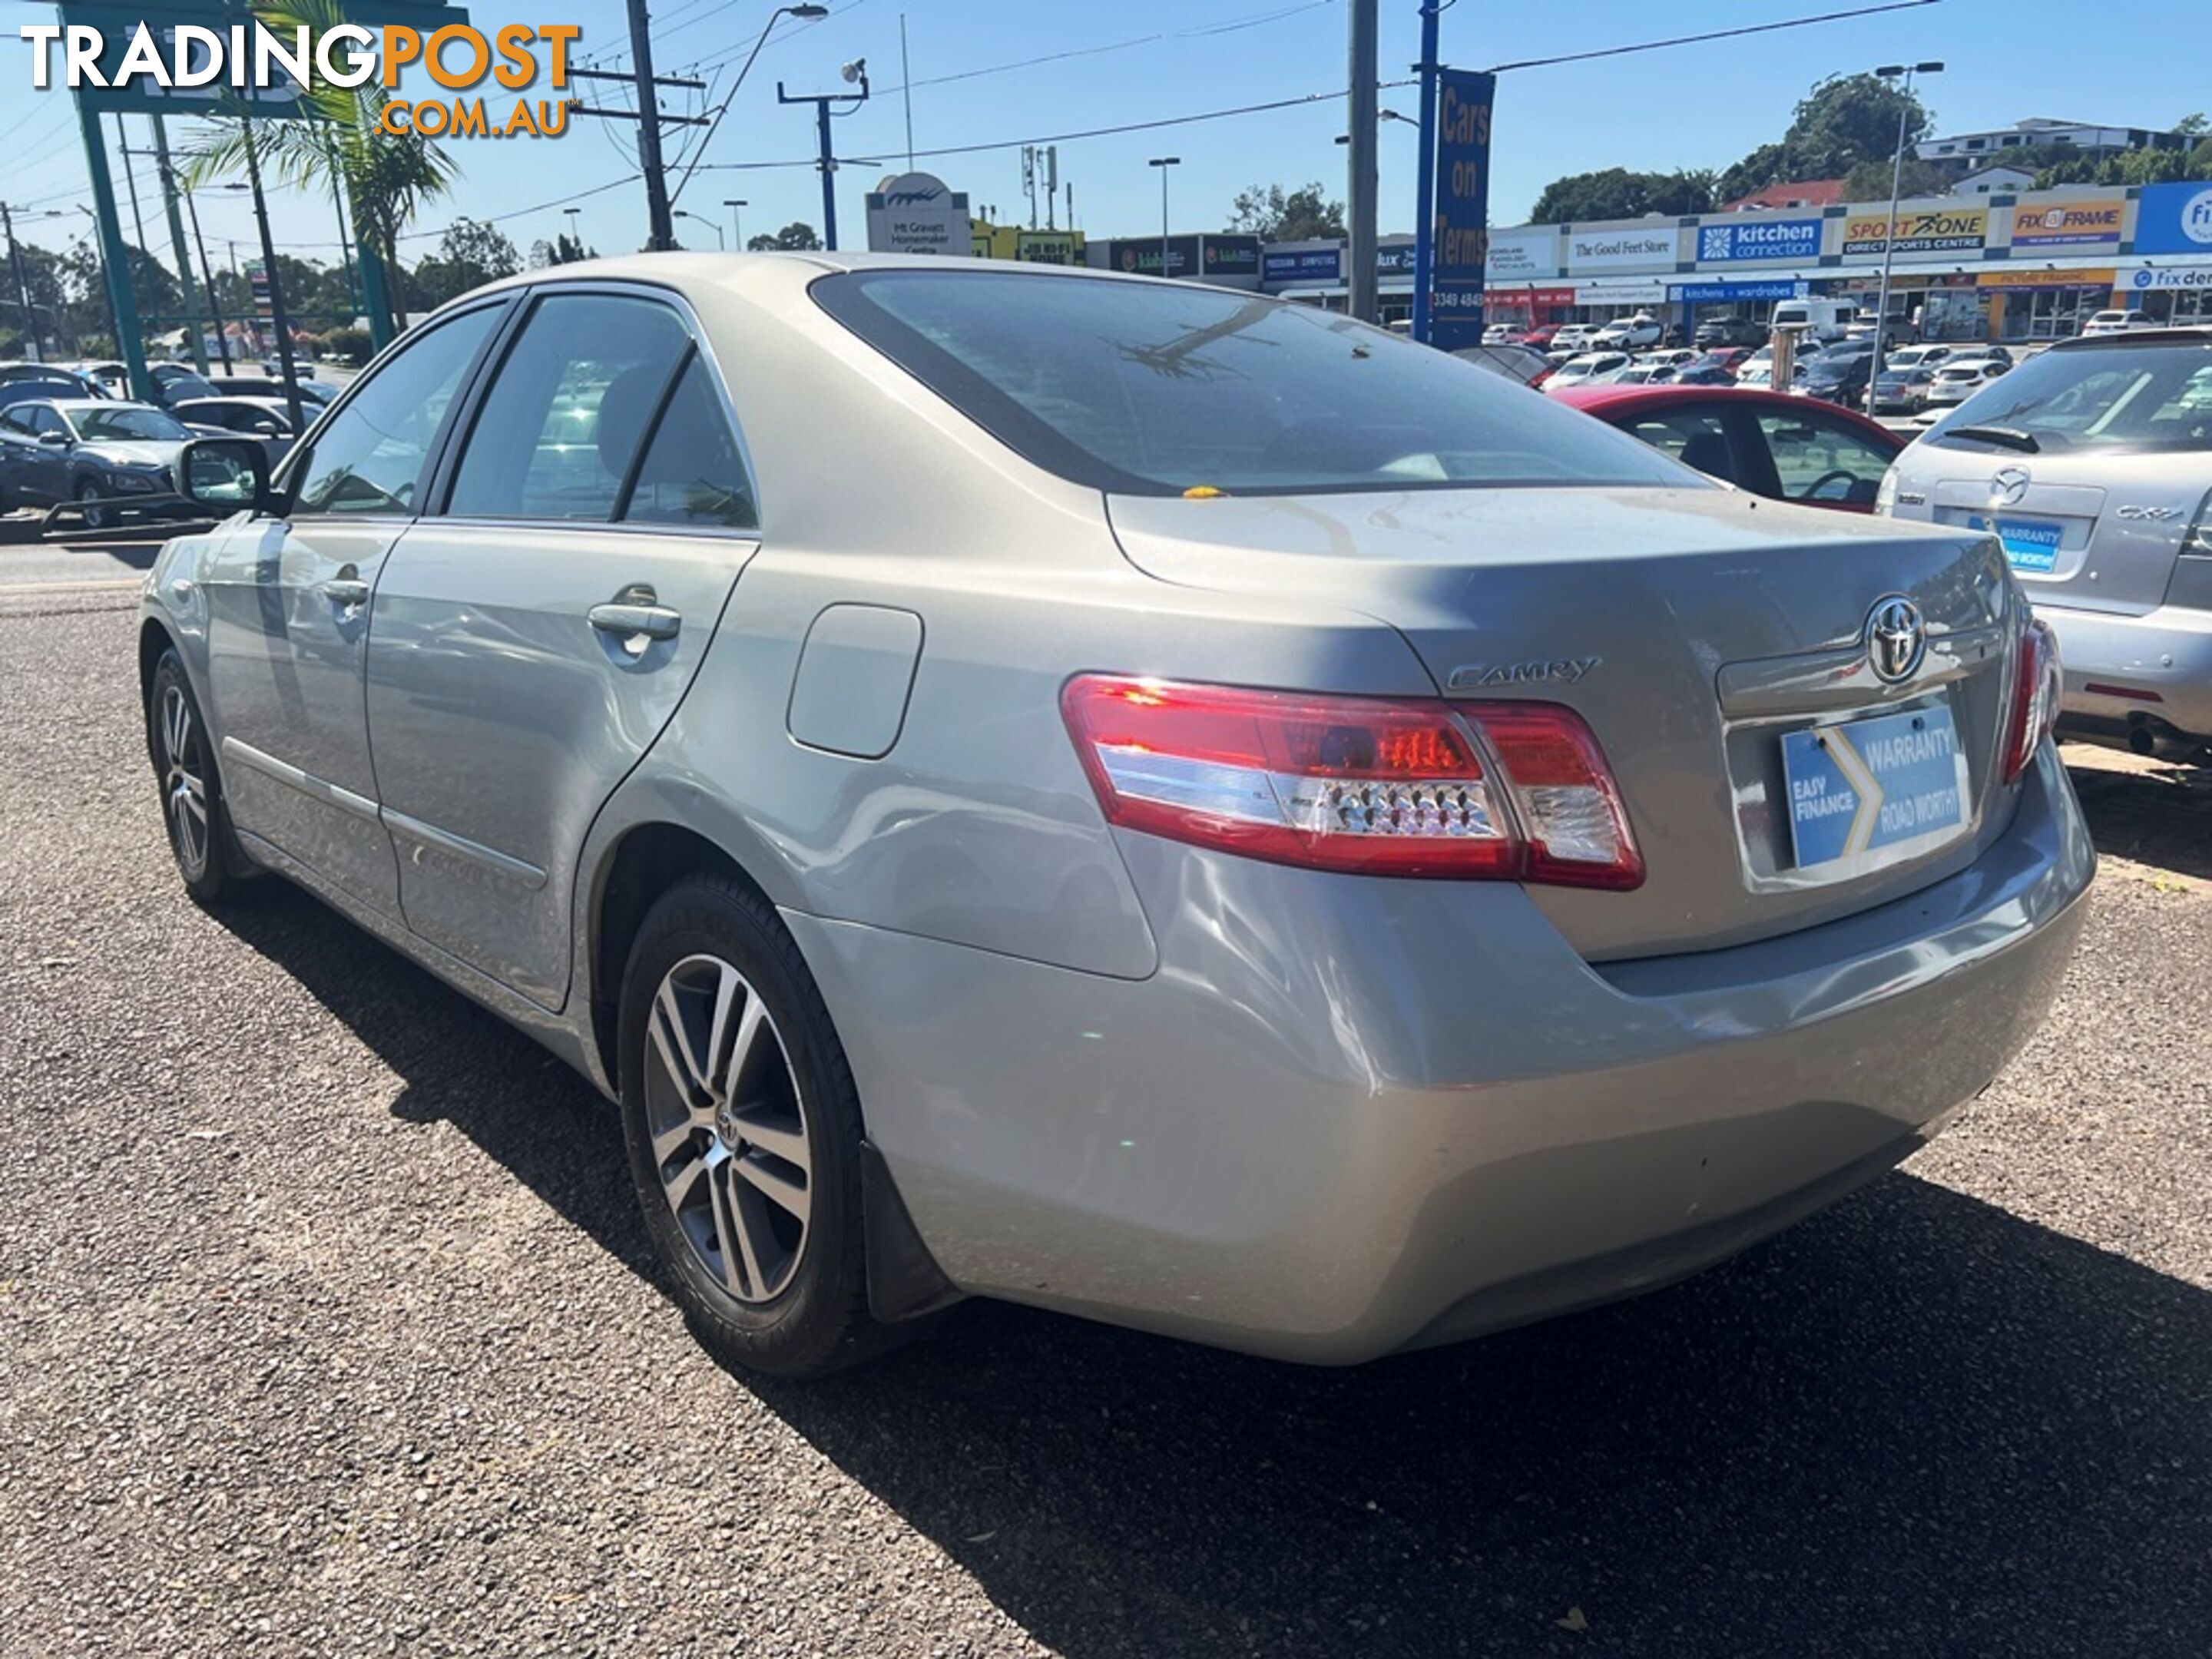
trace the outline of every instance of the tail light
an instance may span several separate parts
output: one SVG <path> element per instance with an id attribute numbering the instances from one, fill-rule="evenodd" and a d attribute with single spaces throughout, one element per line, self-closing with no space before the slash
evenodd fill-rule
<path id="1" fill-rule="evenodd" d="M 1085 675 L 1070 681 L 1062 696 L 1063 715 L 1109 822 L 1176 840 L 1303 867 L 1411 877 L 1520 881 L 1615 889 L 1639 886 L 1644 870 L 1607 765 L 1588 726 L 1573 711 L 1551 705 L 1326 696 Z"/>
<path id="2" fill-rule="evenodd" d="M 2063 677 L 2057 639 L 2046 623 L 2032 617 L 2020 641 L 2002 776 L 2008 785 L 2018 780 L 2026 772 L 2043 740 L 2051 734 L 2057 717 L 2063 688 Z"/>

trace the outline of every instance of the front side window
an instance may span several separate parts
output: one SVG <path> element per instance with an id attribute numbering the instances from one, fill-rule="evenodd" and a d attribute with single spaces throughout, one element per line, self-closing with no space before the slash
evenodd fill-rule
<path id="1" fill-rule="evenodd" d="M 1080 484 L 1129 494 L 1176 495 L 1198 487 L 1253 495 L 1529 485 L 1682 486 L 1690 480 L 1670 463 L 1611 428 L 1445 354 L 1326 313 L 1230 290 L 1024 273 L 890 270 L 845 273 L 817 281 L 811 292 L 833 317 L 1030 462 Z"/>
<path id="2" fill-rule="evenodd" d="M 1829 503 L 1873 504 L 1893 455 L 1845 425 L 1814 412 L 1805 414 L 1761 411 L 1758 420 L 1772 458 L 1783 496 L 1787 500 Z"/>
<path id="3" fill-rule="evenodd" d="M 459 464 L 447 512 L 460 516 L 606 522 L 614 518 L 625 482 L 691 341 L 684 323 L 669 307 L 647 300 L 603 295 L 556 293 L 540 301 L 502 361 L 477 415 Z"/>
<path id="4" fill-rule="evenodd" d="M 500 307 L 488 305 L 436 325 L 404 345 L 322 428 L 298 477 L 295 508 L 300 513 L 410 514 L 440 424 L 500 313 Z"/>

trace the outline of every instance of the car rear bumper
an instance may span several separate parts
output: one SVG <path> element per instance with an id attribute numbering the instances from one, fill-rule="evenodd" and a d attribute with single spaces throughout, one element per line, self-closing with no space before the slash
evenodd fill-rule
<path id="1" fill-rule="evenodd" d="M 959 1287 L 1293 1360 L 1340 1364 L 1473 1334 L 1657 1286 L 1723 1258 L 1889 1168 L 1986 1085 L 2044 1017 L 2071 951 L 2095 860 L 2056 754 L 2045 746 L 2008 831 L 1967 871 L 1902 900 L 1803 933 L 1711 953 L 1593 967 L 1573 954 L 1518 887 L 1382 881 L 1297 872 L 1133 836 L 1122 842 L 1161 944 L 1161 969 L 1146 981 L 1114 981 L 799 914 L 787 918 L 845 1036 L 869 1122 L 924 1241 Z"/>
<path id="2" fill-rule="evenodd" d="M 2168 605 L 2139 615 L 2116 614 L 2038 604 L 2035 611 L 2057 633 L 2066 678 L 2063 709 L 2067 715 L 2124 726 L 2148 718 L 2192 737 L 2212 740 L 2212 612 Z"/>

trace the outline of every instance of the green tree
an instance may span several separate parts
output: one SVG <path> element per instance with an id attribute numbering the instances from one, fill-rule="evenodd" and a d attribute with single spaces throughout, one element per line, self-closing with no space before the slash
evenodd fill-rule
<path id="1" fill-rule="evenodd" d="M 11 342 L 3 349 L 8 356 L 24 356 L 23 343 L 34 337 L 45 341 L 45 356 L 57 350 L 57 331 L 70 329 L 67 310 L 70 299 L 64 256 L 30 242 L 19 242 L 22 275 L 31 305 L 27 313 L 18 290 L 15 269 L 9 261 L 0 258 L 0 330 Z"/>
<path id="2" fill-rule="evenodd" d="M 820 237 L 811 225 L 803 222 L 793 222 L 775 233 L 756 235 L 747 242 L 749 251 L 817 251 L 823 247 Z"/>
<path id="3" fill-rule="evenodd" d="M 523 266 L 514 243 L 495 227 L 462 216 L 443 233 L 437 252 L 419 262 L 413 273 L 413 298 L 418 309 L 428 311 L 488 283 L 517 273 Z"/>
<path id="4" fill-rule="evenodd" d="M 378 252 L 387 273 L 392 325 L 409 310 L 398 250 L 398 239 L 424 204 L 447 193 L 459 173 L 441 145 L 411 131 L 386 134 L 379 128 L 390 94 L 374 76 L 357 88 L 337 88 L 313 72 L 301 91 L 306 118 L 243 122 L 236 105 L 216 122 L 211 137 L 188 161 L 185 176 L 191 184 L 243 174 L 250 140 L 266 175 L 285 186 L 325 194 L 344 192 L 357 235 Z M 266 0 L 254 7 L 254 15 L 286 40 L 304 26 L 316 47 L 325 33 L 347 21 L 342 0 Z"/>
<path id="5" fill-rule="evenodd" d="M 1681 171 L 1671 173 L 1641 173 L 1615 168 L 1560 178 L 1546 187 L 1531 213 L 1533 223 L 1581 222 L 1640 217 L 1649 214 L 1674 216 L 1709 211 L 1714 204 L 1715 175 L 1707 170 Z"/>
<path id="6" fill-rule="evenodd" d="M 1858 163 L 1844 177 L 1844 200 L 1851 202 L 1886 201 L 1890 197 L 1893 182 L 1893 160 L 1873 159 Z M 1944 169 L 1907 155 L 1898 179 L 1900 200 L 1946 193 L 1952 180 Z"/>
<path id="7" fill-rule="evenodd" d="M 1898 143 L 1899 112 L 1905 115 L 1905 139 L 1908 145 L 1928 135 L 1934 116 L 1918 97 L 1869 72 L 1831 77 L 1815 85 L 1796 107 L 1780 143 L 1762 145 L 1722 173 L 1717 188 L 1720 201 L 1735 200 L 1778 182 L 1844 178 L 1863 162 L 1892 158 Z"/>
<path id="8" fill-rule="evenodd" d="M 597 251 L 586 247 L 578 237 L 573 237 L 563 231 L 550 242 L 540 240 L 532 244 L 529 263 L 532 269 L 543 269 L 599 257 Z"/>
<path id="9" fill-rule="evenodd" d="M 1256 184 L 1237 194 L 1226 229 L 1229 233 L 1255 235 L 1266 241 L 1291 241 L 1341 238 L 1347 234 L 1342 202 L 1327 199 L 1322 185 L 1317 180 L 1286 192 L 1280 185 L 1262 186 Z"/>

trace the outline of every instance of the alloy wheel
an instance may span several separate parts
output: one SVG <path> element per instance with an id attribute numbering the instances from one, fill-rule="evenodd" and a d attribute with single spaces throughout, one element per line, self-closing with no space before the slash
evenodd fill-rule
<path id="1" fill-rule="evenodd" d="M 204 743 L 188 697 L 181 686 L 171 683 L 162 689 L 159 723 L 163 800 L 175 853 L 188 880 L 197 880 L 206 872 L 211 843 Z"/>
<path id="2" fill-rule="evenodd" d="M 811 1209 L 812 1158 L 799 1081 L 775 1021 L 758 993 L 732 965 L 714 956 L 696 955 L 676 963 L 663 978 L 648 1013 L 644 1107 L 647 1130 L 665 1199 L 697 1261 L 731 1297 L 748 1305 L 769 1303 L 790 1285 L 805 1247 Z"/>

